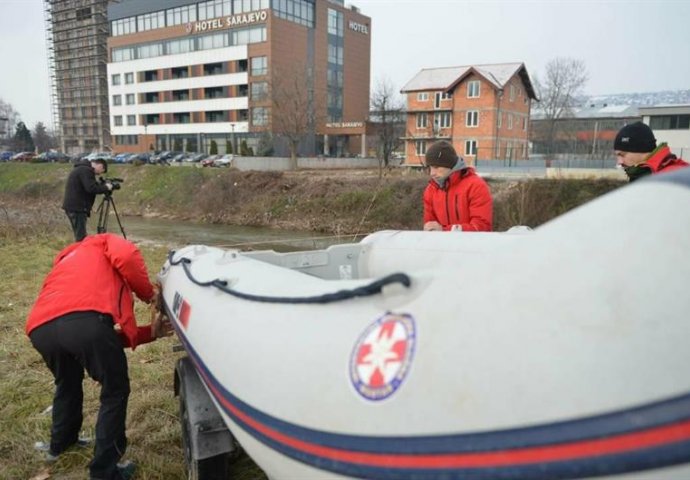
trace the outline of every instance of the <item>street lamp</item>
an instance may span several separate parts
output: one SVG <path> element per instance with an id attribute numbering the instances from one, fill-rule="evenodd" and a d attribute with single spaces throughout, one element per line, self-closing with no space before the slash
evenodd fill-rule
<path id="1" fill-rule="evenodd" d="M 238 154 L 237 149 L 236 141 L 235 136 L 235 123 L 231 123 L 231 134 L 233 150 L 233 154 L 236 155 Z"/>

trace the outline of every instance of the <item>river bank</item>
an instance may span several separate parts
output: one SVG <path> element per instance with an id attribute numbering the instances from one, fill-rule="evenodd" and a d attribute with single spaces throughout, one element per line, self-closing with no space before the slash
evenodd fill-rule
<path id="1" fill-rule="evenodd" d="M 108 176 L 123 178 L 122 188 L 113 194 L 120 214 L 197 221 L 201 222 L 317 232 L 335 235 L 359 234 L 385 229 L 420 229 L 422 216 L 422 193 L 429 179 L 424 172 L 399 169 L 387 171 L 381 179 L 377 170 L 303 170 L 291 172 L 242 172 L 230 169 L 190 168 L 151 166 L 111 165 Z M 503 231 L 517 224 L 535 227 L 585 202 L 621 186 L 623 182 L 612 180 L 531 179 L 522 181 L 488 178 L 494 199 L 494 230 Z M 52 212 L 48 216 L 58 215 L 66 178 L 71 168 L 69 164 L 28 164 L 0 163 L 0 205 L 17 209 Z"/>

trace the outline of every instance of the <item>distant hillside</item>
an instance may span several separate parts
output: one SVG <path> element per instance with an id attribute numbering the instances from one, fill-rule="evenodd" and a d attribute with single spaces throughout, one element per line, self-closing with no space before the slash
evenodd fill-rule
<path id="1" fill-rule="evenodd" d="M 645 106 L 668 104 L 690 104 L 690 90 L 674 90 L 670 91 L 648 92 L 617 94 L 593 95 L 583 98 L 582 104 L 583 106 L 592 104 L 601 105 L 605 104 L 610 105 L 622 105 Z"/>

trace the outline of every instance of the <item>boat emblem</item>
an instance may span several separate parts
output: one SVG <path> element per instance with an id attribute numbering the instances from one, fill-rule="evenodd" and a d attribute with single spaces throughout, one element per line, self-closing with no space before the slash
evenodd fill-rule
<path id="1" fill-rule="evenodd" d="M 179 322 L 183 327 L 186 331 L 189 320 L 189 317 L 191 309 L 189 305 L 182 297 L 178 292 L 175 292 L 173 303 L 173 313 L 177 318 Z"/>
<path id="2" fill-rule="evenodd" d="M 350 363 L 350 377 L 354 387 L 360 395 L 369 400 L 382 400 L 390 396 L 400 387 L 410 368 L 413 357 L 416 340 L 416 334 L 414 320 L 411 315 L 387 313 L 368 326 L 359 338 L 351 354 Z"/>

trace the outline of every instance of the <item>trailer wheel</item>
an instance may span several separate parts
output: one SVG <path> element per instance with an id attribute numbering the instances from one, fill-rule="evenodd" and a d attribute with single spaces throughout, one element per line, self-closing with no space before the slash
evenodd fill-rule
<path id="1" fill-rule="evenodd" d="M 192 454 L 191 440 L 192 436 L 191 431 L 193 427 L 190 421 L 186 397 L 184 388 L 180 388 L 179 394 L 180 410 L 180 416 L 182 431 L 182 439 L 188 480 L 229 480 L 229 465 L 230 455 L 226 453 L 199 460 L 194 458 Z"/>

